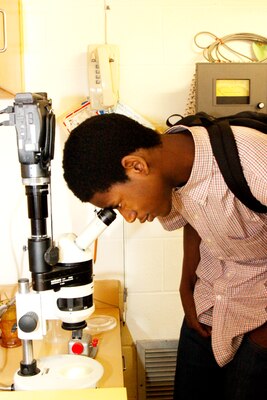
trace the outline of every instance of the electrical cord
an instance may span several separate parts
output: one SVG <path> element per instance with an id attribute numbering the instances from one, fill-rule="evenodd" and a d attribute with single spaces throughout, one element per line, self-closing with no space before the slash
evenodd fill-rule
<path id="1" fill-rule="evenodd" d="M 7 114 L 14 112 L 14 110 L 13 106 L 8 106 L 4 109 L 0 110 L 0 114 L 9 113 Z"/>
<path id="2" fill-rule="evenodd" d="M 9 106 L 4 109 L 0 110 L 0 114 L 10 114 L 14 112 L 14 110 L 13 106 Z M 6 121 L 4 121 L 0 122 L 0 126 L 8 126 L 10 125 L 10 121 L 8 120 Z"/>
<path id="3" fill-rule="evenodd" d="M 263 45 L 267 45 L 267 38 L 256 34 L 250 33 L 239 33 L 227 35 L 220 38 L 210 32 L 203 31 L 196 34 L 194 38 L 195 45 L 199 48 L 203 50 L 203 55 L 206 60 L 213 63 L 218 62 L 233 62 L 222 53 L 222 49 L 223 49 L 229 52 L 251 62 L 263 62 L 267 60 L 267 57 L 263 59 L 259 60 L 255 58 L 252 58 L 230 47 L 226 43 L 237 41 L 242 41 L 254 44 Z M 201 46 L 199 42 L 199 37 L 202 35 L 210 36 L 214 41 L 207 46 Z"/>
<path id="4" fill-rule="evenodd" d="M 9 120 L 1 122 L 0 121 L 0 126 L 10 126 Z"/>

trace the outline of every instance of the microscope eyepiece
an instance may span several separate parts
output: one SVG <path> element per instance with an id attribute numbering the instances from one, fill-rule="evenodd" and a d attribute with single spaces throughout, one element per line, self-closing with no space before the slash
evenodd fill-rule
<path id="1" fill-rule="evenodd" d="M 114 210 L 110 208 L 105 208 L 98 211 L 97 215 L 100 220 L 106 225 L 108 226 L 115 220 L 116 216 L 116 214 Z"/>

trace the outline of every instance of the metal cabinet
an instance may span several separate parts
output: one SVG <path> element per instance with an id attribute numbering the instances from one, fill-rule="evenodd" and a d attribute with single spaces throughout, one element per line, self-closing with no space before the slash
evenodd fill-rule
<path id="1" fill-rule="evenodd" d="M 267 63 L 252 62 L 248 63 L 196 63 L 196 112 L 203 111 L 216 117 L 233 114 L 243 111 L 267 112 L 267 94 L 266 90 L 267 82 Z"/>

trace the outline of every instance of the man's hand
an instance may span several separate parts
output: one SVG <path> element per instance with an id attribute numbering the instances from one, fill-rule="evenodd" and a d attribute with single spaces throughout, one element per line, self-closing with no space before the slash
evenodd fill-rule
<path id="1" fill-rule="evenodd" d="M 180 287 L 180 294 L 183 307 L 187 324 L 191 328 L 197 331 L 201 336 L 205 337 L 209 337 L 211 334 L 211 327 L 200 323 L 197 318 L 196 310 L 193 295 L 195 283 L 197 278 L 195 272 L 199 263 L 200 259 L 200 254 L 199 247 L 201 240 L 198 234 L 191 225 L 187 224 L 184 228 L 184 253 L 183 266 L 182 277 Z"/>

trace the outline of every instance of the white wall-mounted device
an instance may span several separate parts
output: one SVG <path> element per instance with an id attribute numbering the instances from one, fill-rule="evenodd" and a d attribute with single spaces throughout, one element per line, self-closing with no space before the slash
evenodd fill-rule
<path id="1" fill-rule="evenodd" d="M 99 110 L 116 107 L 119 97 L 119 48 L 115 45 L 102 44 L 98 45 L 88 45 L 88 69 L 89 91 L 89 97 L 92 109 Z"/>

